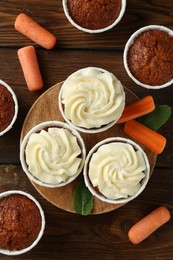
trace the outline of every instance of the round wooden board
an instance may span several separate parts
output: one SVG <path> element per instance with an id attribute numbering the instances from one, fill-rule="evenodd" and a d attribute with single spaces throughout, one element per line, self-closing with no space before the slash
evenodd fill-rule
<path id="1" fill-rule="evenodd" d="M 60 82 L 55 85 L 42 94 L 36 101 L 31 108 L 27 115 L 22 128 L 20 141 L 22 141 L 24 137 L 31 128 L 40 123 L 44 121 L 48 121 L 55 120 L 64 121 L 59 110 L 58 101 L 58 96 L 60 88 L 63 82 Z M 73 195 L 75 188 L 76 184 L 83 174 L 81 173 L 79 177 L 74 181 L 66 186 L 58 188 L 48 188 L 40 186 L 32 181 L 32 183 L 39 193 L 50 202 L 56 206 L 66 211 L 75 213 L 73 205 Z M 85 143 L 87 152 L 98 142 L 105 139 L 105 138 L 117 136 L 125 137 L 130 138 L 123 132 L 123 125 L 115 125 L 107 130 L 103 132 L 95 134 L 91 134 L 81 133 Z M 123 204 L 119 204 L 117 205 L 105 203 L 94 197 L 94 207 L 91 214 L 99 214 L 108 212 L 123 206 Z M 142 145 L 141 146 L 144 150 L 148 156 L 152 174 L 156 161 L 156 155 Z M 125 88 L 126 96 L 126 104 L 129 104 L 133 102 L 138 99 L 132 92 Z"/>

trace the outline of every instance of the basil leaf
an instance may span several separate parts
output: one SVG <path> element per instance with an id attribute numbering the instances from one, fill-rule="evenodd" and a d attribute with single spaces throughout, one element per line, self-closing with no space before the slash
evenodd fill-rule
<path id="1" fill-rule="evenodd" d="M 93 208 L 93 196 L 88 189 L 85 184 L 84 180 L 82 179 L 77 185 L 74 194 L 73 200 L 74 206 L 74 210 L 75 208 L 76 213 L 83 215 L 89 215 L 91 212 Z"/>
<path id="2" fill-rule="evenodd" d="M 171 107 L 166 105 L 159 105 L 155 110 L 150 113 L 139 118 L 138 117 L 138 121 L 146 126 L 151 129 L 155 131 L 157 131 L 161 126 L 165 124 L 171 115 Z"/>

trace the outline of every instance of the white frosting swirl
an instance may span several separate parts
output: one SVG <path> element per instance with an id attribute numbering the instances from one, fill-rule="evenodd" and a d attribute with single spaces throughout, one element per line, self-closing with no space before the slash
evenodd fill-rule
<path id="1" fill-rule="evenodd" d="M 66 181 L 70 178 L 76 175 L 80 165 L 82 159 L 78 157 L 81 153 L 81 150 L 77 142 L 76 138 L 71 132 L 66 129 L 53 127 L 49 127 L 47 131 L 42 130 L 38 133 L 33 133 L 29 138 L 25 151 L 26 158 L 26 162 L 28 165 L 28 169 L 33 176 L 37 178 L 43 182 L 51 184 L 58 184 Z"/>
<path id="2" fill-rule="evenodd" d="M 121 115 L 124 108 L 125 102 L 125 96 L 122 85 L 115 76 L 111 73 L 94 68 L 86 68 L 80 70 L 69 76 L 67 80 L 63 83 L 62 102 L 64 105 L 64 113 L 66 118 L 71 121 L 74 125 L 88 129 L 94 128 L 98 128 L 109 123 L 117 120 Z"/>
<path id="3" fill-rule="evenodd" d="M 97 187 L 101 194 L 103 194 L 106 198 L 115 200 L 113 199 L 127 198 L 128 196 L 132 196 L 140 189 L 141 185 L 141 181 L 145 176 L 146 164 L 142 152 L 139 150 L 136 151 L 131 144 L 124 143 L 120 142 L 115 142 L 100 146 L 98 150 L 92 155 L 89 165 L 89 177 L 91 182 L 94 187 Z"/>

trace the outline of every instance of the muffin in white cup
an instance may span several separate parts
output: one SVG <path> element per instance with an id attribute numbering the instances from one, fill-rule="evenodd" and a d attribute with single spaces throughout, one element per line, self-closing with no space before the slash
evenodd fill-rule
<path id="1" fill-rule="evenodd" d="M 77 0 L 79 1 L 73 0 L 63 0 L 63 6 L 64 12 L 67 18 L 72 25 L 78 29 L 84 32 L 89 33 L 101 33 L 108 30 L 112 29 L 114 27 L 119 23 L 123 16 L 126 8 L 126 0 L 116 0 L 113 2 L 109 0 L 103 0 L 102 2 L 97 0 L 93 1 Z"/>
<path id="2" fill-rule="evenodd" d="M 78 132 L 67 124 L 59 121 L 47 121 L 37 125 L 30 130 L 26 135 L 23 140 L 21 144 L 20 151 L 20 159 L 22 167 L 24 171 L 30 179 L 41 186 L 50 187 L 50 188 L 59 187 L 66 185 L 73 181 L 80 173 L 83 167 L 86 155 L 85 145 L 82 138 Z"/>
<path id="3" fill-rule="evenodd" d="M 96 133 L 104 131 L 108 129 L 114 125 L 118 120 L 121 116 L 125 106 L 125 94 L 124 89 L 120 81 L 111 73 L 103 69 L 94 67 L 88 67 L 79 70 L 70 75 L 64 82 L 59 93 L 59 108 L 62 115 L 65 121 L 70 125 L 76 129 L 81 132 L 88 133 Z"/>
<path id="4" fill-rule="evenodd" d="M 131 35 L 131 36 L 127 42 L 124 51 L 124 55 L 123 59 L 124 61 L 124 66 L 129 76 L 136 84 L 145 88 L 152 89 L 159 89 L 167 87 L 173 84 L 173 31 L 166 27 L 158 25 L 150 25 L 141 28 Z"/>
<path id="5" fill-rule="evenodd" d="M 85 183 L 88 188 L 92 194 L 102 201 L 113 204 L 119 204 L 126 203 L 132 200 L 138 196 L 145 188 L 148 182 L 150 173 L 150 167 L 148 159 L 144 151 L 139 145 L 132 141 L 128 139 L 120 137 L 113 137 L 104 140 L 96 144 L 90 151 L 86 159 L 84 170 L 84 177 Z"/>
<path id="6" fill-rule="evenodd" d="M 17 98 L 14 92 L 10 86 L 2 80 L 0 80 L 0 136 L 4 135 L 7 132 L 11 129 L 17 118 L 18 110 L 18 103 Z"/>
<path id="7" fill-rule="evenodd" d="M 13 255 L 19 255 L 25 253 L 29 251 L 36 246 L 39 241 L 43 235 L 45 227 L 45 218 L 44 213 L 38 201 L 34 197 L 27 193 L 22 191 L 16 190 L 10 190 L 12 191 L 7 191 L 0 194 L 0 220 L 1 218 L 0 227 L 0 253 L 6 255 L 12 256 Z"/>

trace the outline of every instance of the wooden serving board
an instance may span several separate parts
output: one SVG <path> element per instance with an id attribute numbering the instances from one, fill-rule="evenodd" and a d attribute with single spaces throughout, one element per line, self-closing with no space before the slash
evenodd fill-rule
<path id="1" fill-rule="evenodd" d="M 22 141 L 24 137 L 31 128 L 40 123 L 44 121 L 49 121 L 53 120 L 64 121 L 59 110 L 58 101 L 58 96 L 60 88 L 63 82 L 60 82 L 55 85 L 42 94 L 36 101 L 31 108 L 27 115 L 22 128 L 20 141 Z M 32 183 L 39 193 L 50 202 L 56 206 L 66 211 L 74 213 L 73 200 L 73 195 L 75 188 L 76 184 L 83 174 L 81 173 L 79 177 L 71 183 L 63 187 L 57 188 L 48 188 L 40 186 L 32 181 Z M 97 143 L 105 138 L 117 136 L 130 138 L 123 132 L 123 125 L 117 125 L 117 124 L 105 131 L 100 133 L 94 134 L 81 133 L 85 143 L 87 152 Z M 116 209 L 124 205 L 120 204 L 117 205 L 105 203 L 94 197 L 94 206 L 92 214 L 99 214 L 108 212 Z M 148 149 L 142 145 L 141 145 L 148 157 L 152 174 L 156 161 L 156 155 Z M 126 96 L 126 104 L 129 104 L 133 102 L 138 99 L 132 92 L 125 88 Z"/>

